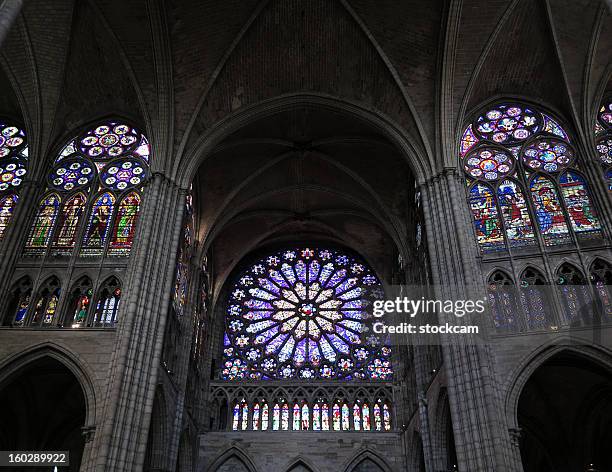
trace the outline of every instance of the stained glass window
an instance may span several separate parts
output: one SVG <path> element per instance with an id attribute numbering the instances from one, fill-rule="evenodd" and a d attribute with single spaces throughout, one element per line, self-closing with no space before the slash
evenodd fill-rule
<path id="1" fill-rule="evenodd" d="M 53 278 L 45 283 L 39 294 L 34 307 L 34 312 L 32 318 L 32 325 L 38 325 L 49 326 L 53 323 L 56 313 L 60 292 L 59 282 Z"/>
<path id="2" fill-rule="evenodd" d="M 565 263 L 557 270 L 557 282 L 564 308 L 563 312 L 568 323 L 572 325 L 590 324 L 592 320 L 592 316 L 593 312 L 587 283 L 582 272 L 571 264 Z"/>
<path id="3" fill-rule="evenodd" d="M 499 330 L 513 330 L 517 329 L 517 324 L 516 313 L 517 307 L 514 289 L 514 283 L 508 275 L 500 271 L 496 271 L 489 277 L 488 297 L 491 310 L 492 318 L 495 328 Z"/>
<path id="4" fill-rule="evenodd" d="M 21 326 L 25 324 L 27 315 L 31 300 L 32 290 L 32 279 L 28 276 L 24 276 L 14 285 L 11 291 L 13 295 L 12 301 L 9 305 L 8 311 L 4 319 L 4 324 L 7 325 Z"/>
<path id="5" fill-rule="evenodd" d="M 276 403 L 273 408 L 273 418 L 272 422 L 273 430 L 279 430 L 280 422 L 280 406 Z"/>
<path id="6" fill-rule="evenodd" d="M 256 403 L 253 408 L 253 415 L 252 424 L 253 430 L 259 430 L 260 428 L 260 404 Z"/>
<path id="7" fill-rule="evenodd" d="M 173 299 L 173 305 L 175 312 L 178 316 L 182 316 L 184 312 L 184 308 L 186 304 L 188 286 L 189 282 L 189 262 L 192 256 L 194 223 L 193 218 L 192 198 L 190 194 L 186 197 L 185 213 L 182 232 L 182 238 L 179 247 L 175 275 L 175 279 Z"/>
<path id="8" fill-rule="evenodd" d="M 297 403 L 293 405 L 293 422 L 292 429 L 295 430 L 300 430 L 301 426 L 301 411 L 300 407 Z"/>
<path id="9" fill-rule="evenodd" d="M 532 268 L 526 268 L 521 276 L 520 288 L 521 304 L 527 320 L 527 327 L 530 329 L 540 329 L 549 327 L 552 323 L 552 317 L 549 315 L 550 305 L 547 292 L 547 283 L 543 275 L 538 271 Z"/>
<path id="10" fill-rule="evenodd" d="M 109 192 L 105 192 L 96 199 L 92 206 L 83 238 L 83 246 L 81 252 L 82 255 L 97 255 L 101 254 L 109 231 L 115 200 L 114 196 Z"/>
<path id="11" fill-rule="evenodd" d="M 14 210 L 18 200 L 18 196 L 15 194 L 11 194 L 0 197 L 0 242 L 3 238 L 5 233 L 12 216 Z"/>
<path id="12" fill-rule="evenodd" d="M 284 430 L 288 430 L 289 428 L 289 408 L 288 404 L 284 403 L 282 407 L 281 418 L 281 429 Z"/>
<path id="13" fill-rule="evenodd" d="M 596 259 L 591 266 L 591 278 L 595 288 L 597 295 L 599 299 L 601 315 L 605 317 L 606 320 L 612 318 L 612 266 L 607 262 L 601 259 Z"/>
<path id="14" fill-rule="evenodd" d="M 234 431 L 238 431 L 239 427 L 240 413 L 240 406 L 238 402 L 236 402 L 233 409 L 233 413 L 232 428 Z"/>
<path id="15" fill-rule="evenodd" d="M 609 191 L 612 191 L 612 100 L 607 97 L 602 103 L 598 112 L 594 128 L 596 144 L 596 149 L 601 167 L 603 172 L 604 179 Z"/>
<path id="16" fill-rule="evenodd" d="M 322 406 L 321 412 L 322 416 L 321 423 L 323 432 L 324 431 L 329 431 L 330 429 L 329 408 L 328 404 L 325 402 Z"/>
<path id="17" fill-rule="evenodd" d="M 388 404 L 385 403 L 383 406 L 383 422 L 385 431 L 389 431 L 391 429 L 391 425 L 390 410 Z"/>
<path id="18" fill-rule="evenodd" d="M 138 216 L 140 204 L 140 196 L 135 192 L 131 192 L 121 200 L 118 206 L 117 214 L 115 218 L 115 225 L 113 231 L 109 249 L 109 255 L 128 255 L 132 245 L 136 223 Z"/>
<path id="19" fill-rule="evenodd" d="M 333 430 L 335 431 L 339 431 L 341 426 L 341 417 L 340 408 L 338 404 L 334 404 L 332 410 Z"/>
<path id="20" fill-rule="evenodd" d="M 78 193 L 65 202 L 62 208 L 59 225 L 56 232 L 54 246 L 61 249 L 56 249 L 56 254 L 69 255 L 75 243 L 78 226 L 85 203 L 85 197 L 82 193 Z"/>
<path id="21" fill-rule="evenodd" d="M 247 430 L 248 428 L 248 405 L 247 403 L 244 399 L 241 403 L 241 417 L 242 421 L 241 422 L 241 426 L 242 430 Z"/>
<path id="22" fill-rule="evenodd" d="M 348 431 L 350 428 L 350 411 L 348 406 L 345 402 L 345 404 L 343 404 L 341 409 L 342 421 L 342 430 Z"/>
<path id="23" fill-rule="evenodd" d="M 261 412 L 262 417 L 261 424 L 264 431 L 268 429 L 269 417 L 269 411 L 268 404 L 264 402 L 262 409 L 262 414 Z"/>
<path id="24" fill-rule="evenodd" d="M 248 378 L 273 379 L 277 378 L 328 379 L 391 379 L 393 374 L 389 359 L 391 351 L 385 341 L 364 330 L 372 323 L 371 310 L 373 301 L 384 295 L 378 279 L 364 262 L 355 257 L 333 250 L 321 248 L 298 248 L 273 253 L 251 265 L 238 276 L 231 289 L 227 308 L 222 379 L 229 380 Z"/>
<path id="25" fill-rule="evenodd" d="M 305 402 L 302 406 L 301 413 L 301 429 L 304 430 L 308 430 L 310 425 L 309 422 L 309 408 L 308 406 Z"/>
<path id="26" fill-rule="evenodd" d="M 117 318 L 121 297 L 121 287 L 119 281 L 114 277 L 112 277 L 105 282 L 98 296 L 94 319 L 94 325 L 101 327 L 112 327 L 116 325 L 118 321 L 118 316 Z"/>
<path id="27" fill-rule="evenodd" d="M 560 241 L 569 242 L 568 229 L 558 195 L 556 188 L 551 180 L 541 175 L 537 175 L 532 181 L 530 187 L 536 215 L 540 232 L 544 238 L 545 244 L 550 245 L 559 243 Z"/>
<path id="28" fill-rule="evenodd" d="M 353 406 L 353 419 L 354 427 L 356 431 L 359 431 L 361 426 L 361 409 L 359 405 L 360 404 L 355 403 Z"/>
<path id="29" fill-rule="evenodd" d="M 498 187 L 498 199 L 505 227 L 506 236 L 511 246 L 524 246 L 536 244 L 532 225 L 526 201 L 522 191 L 515 181 L 511 180 L 503 180 Z"/>
<path id="30" fill-rule="evenodd" d="M 376 431 L 381 431 L 382 429 L 383 424 L 380 405 L 378 403 L 374 405 L 373 411 L 374 419 L 374 423 Z"/>
<path id="31" fill-rule="evenodd" d="M 321 429 L 321 407 L 319 403 L 316 403 L 313 407 L 313 417 L 312 421 L 313 425 L 313 430 L 316 431 L 320 431 Z"/>
<path id="32" fill-rule="evenodd" d="M 59 211 L 60 199 L 57 194 L 53 193 L 43 198 L 39 205 L 39 209 L 30 233 L 26 247 L 27 253 L 34 254 L 41 254 L 47 246 L 51 237 L 52 230 Z"/>
<path id="33" fill-rule="evenodd" d="M 28 158 L 28 147 L 25 132 L 21 127 L 0 119 L 0 193 L 7 191 L 13 190 L 20 186 L 27 172 Z"/>
<path id="34" fill-rule="evenodd" d="M 492 252 L 506 247 L 515 248 L 538 245 L 537 232 L 541 233 L 546 245 L 566 244 L 572 241 L 572 232 L 584 235 L 601 236 L 600 226 L 595 215 L 595 211 L 586 191 L 587 184 L 574 169 L 579 166 L 577 153 L 570 142 L 570 136 L 555 119 L 533 107 L 518 103 L 499 103 L 489 107 L 465 128 L 461 141 L 459 153 L 464 169 L 469 190 L 468 200 L 472 211 L 478 244 L 483 252 Z M 598 150 L 603 160 L 608 160 L 609 142 L 601 137 L 598 142 Z M 580 212 L 588 208 L 589 216 L 577 220 L 572 215 L 576 209 Z M 570 231 L 566 217 L 567 212 L 572 217 L 572 226 Z M 537 225 L 532 222 L 532 215 L 536 215 Z M 602 131 L 607 123 L 600 125 Z"/>
<path id="35" fill-rule="evenodd" d="M 601 228 L 590 199 L 585 179 L 575 172 L 567 171 L 560 176 L 560 181 L 561 193 L 571 221 L 572 227 L 575 233 L 579 235 L 587 233 L 598 235 L 601 233 Z"/>
<path id="36" fill-rule="evenodd" d="M 493 250 L 505 248 L 504 240 L 497 208 L 493 192 L 488 186 L 477 182 L 470 190 L 470 205 L 473 215 L 477 239 L 481 247 L 485 250 Z"/>
<path id="37" fill-rule="evenodd" d="M 58 207 L 60 201 L 66 201 L 62 210 L 62 216 L 57 223 L 52 216 L 51 201 L 46 205 L 45 213 L 41 213 L 34 222 L 32 242 L 26 246 L 25 253 L 31 255 L 43 255 L 50 233 L 56 232 L 53 254 L 68 255 L 72 252 L 66 249 L 75 247 L 75 237 L 81 231 L 79 227 L 85 226 L 80 256 L 101 256 L 110 238 L 109 254 L 116 256 L 128 256 L 132 245 L 134 230 L 141 198 L 139 193 L 150 174 L 148 163 L 150 148 L 148 141 L 140 131 L 123 122 L 111 120 L 102 122 L 70 140 L 61 150 L 47 176 L 47 188 L 55 191 L 47 198 L 56 198 Z M 79 217 L 89 203 L 92 207 L 86 218 Z M 79 191 L 78 198 L 73 195 L 74 191 Z M 15 173 L 22 172 L 15 168 Z M 54 229 L 55 223 L 60 227 Z"/>
<path id="38" fill-rule="evenodd" d="M 369 404 L 365 403 L 362 408 L 363 418 L 363 430 L 368 432 L 371 428 L 370 410 L 368 405 Z"/>

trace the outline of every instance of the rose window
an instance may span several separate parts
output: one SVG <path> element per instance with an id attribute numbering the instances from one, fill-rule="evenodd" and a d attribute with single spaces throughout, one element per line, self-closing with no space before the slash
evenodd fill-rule
<path id="1" fill-rule="evenodd" d="M 230 291 L 226 319 L 226 330 L 224 340 L 224 365 L 222 376 L 225 380 L 244 379 L 274 379 L 278 378 L 321 379 L 339 378 L 348 379 L 392 379 L 392 370 L 389 358 L 391 350 L 386 342 L 372 333 L 372 302 L 384 296 L 380 281 L 366 265 L 355 257 L 328 249 L 299 248 L 278 252 L 258 261 L 240 274 Z"/>

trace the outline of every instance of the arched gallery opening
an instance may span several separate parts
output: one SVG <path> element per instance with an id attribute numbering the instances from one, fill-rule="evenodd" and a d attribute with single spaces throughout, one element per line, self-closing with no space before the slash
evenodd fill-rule
<path id="1" fill-rule="evenodd" d="M 67 367 L 56 359 L 46 356 L 30 362 L 6 378 L 0 385 L 0 450 L 27 451 L 70 451 L 70 467 L 61 470 L 79 471 L 84 445 L 83 431 L 86 415 L 86 403 L 84 393 L 79 381 Z M 30 467 L 22 469 L 26 471 L 38 470 L 47 472 L 49 468 L 35 468 Z"/>
<path id="2" fill-rule="evenodd" d="M 601 363 L 573 352 L 564 352 L 554 356 L 539 366 L 526 383 L 520 397 L 518 407 L 518 420 L 521 431 L 521 455 L 524 472 L 551 472 L 581 470 L 612 471 L 612 458 L 609 445 L 612 438 L 612 373 L 609 364 L 605 368 Z"/>

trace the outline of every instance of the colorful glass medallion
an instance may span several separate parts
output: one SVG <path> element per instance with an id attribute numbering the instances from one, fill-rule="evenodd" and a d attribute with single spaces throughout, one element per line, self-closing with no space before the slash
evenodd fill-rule
<path id="1" fill-rule="evenodd" d="M 495 180 L 508 175 L 514 170 L 514 158 L 510 153 L 500 148 L 490 147 L 481 147 L 468 155 L 464 163 L 464 168 L 467 175 L 473 178 L 490 181 Z"/>
<path id="2" fill-rule="evenodd" d="M 527 145 L 523 152 L 523 161 L 528 170 L 541 170 L 552 173 L 561 171 L 573 162 L 575 154 L 570 145 L 563 141 L 555 138 L 538 138 Z"/>
<path id="3" fill-rule="evenodd" d="M 48 179 L 51 187 L 61 191 L 70 191 L 87 186 L 95 176 L 94 166 L 88 160 L 80 159 L 71 159 L 63 160 L 56 164 L 49 174 Z"/>
<path id="4" fill-rule="evenodd" d="M 11 159 L 7 160 L 0 160 L 0 191 L 3 191 L 12 188 L 18 187 L 22 182 L 24 177 L 27 172 L 26 166 L 24 162 L 16 159 Z"/>
<path id="5" fill-rule="evenodd" d="M 103 160 L 110 159 L 124 155 L 140 145 L 141 141 L 141 133 L 135 129 L 126 124 L 117 122 L 110 122 L 102 124 L 87 132 L 78 140 L 78 144 L 80 151 L 90 158 L 98 160 Z"/>
<path id="6" fill-rule="evenodd" d="M 600 162 L 606 165 L 612 165 L 612 135 L 608 134 L 599 139 L 597 142 L 596 148 L 598 153 Z"/>
<path id="7" fill-rule="evenodd" d="M 146 180 L 147 174 L 146 166 L 138 159 L 131 157 L 109 163 L 103 170 L 101 174 L 101 181 L 104 186 L 114 190 L 121 191 L 141 185 Z"/>
<path id="8" fill-rule="evenodd" d="M 27 145 L 25 133 L 23 130 L 15 126 L 0 121 L 0 159 L 12 157 L 20 158 L 21 157 L 27 157 Z"/>
<path id="9" fill-rule="evenodd" d="M 541 114 L 521 105 L 515 104 L 500 104 L 488 110 L 485 114 L 478 117 L 472 126 L 474 130 L 482 139 L 486 139 L 499 144 L 507 145 L 522 142 L 529 138 L 537 132 L 542 129 L 542 118 Z"/>

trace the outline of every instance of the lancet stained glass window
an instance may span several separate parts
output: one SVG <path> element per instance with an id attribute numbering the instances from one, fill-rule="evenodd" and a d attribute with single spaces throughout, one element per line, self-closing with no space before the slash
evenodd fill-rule
<path id="1" fill-rule="evenodd" d="M 255 262 L 240 273 L 230 291 L 226 315 L 226 329 L 224 339 L 224 366 L 221 377 L 226 380 L 249 379 L 392 379 L 393 373 L 389 359 L 391 351 L 387 341 L 366 330 L 372 323 L 372 302 L 384 296 L 380 281 L 367 265 L 358 258 L 333 249 L 301 247 L 275 252 Z"/>
<path id="2" fill-rule="evenodd" d="M 490 252 L 537 245 L 540 234 L 545 245 L 571 244 L 574 235 L 578 237 L 601 237 L 601 228 L 589 194 L 587 182 L 577 171 L 579 160 L 568 134 L 555 119 L 531 106 L 519 103 L 499 103 L 487 107 L 464 131 L 459 150 L 468 186 L 468 201 L 473 215 L 476 237 L 482 252 Z M 607 141 L 600 139 L 598 149 L 605 162 L 609 150 Z M 602 122 L 599 128 L 604 130 L 608 122 Z"/>
<path id="3" fill-rule="evenodd" d="M 16 205 L 18 201 L 18 197 L 15 193 L 11 194 L 0 197 L 0 242 L 3 238 L 9 224 Z"/>
<path id="4" fill-rule="evenodd" d="M 135 226 L 140 204 L 142 187 L 150 175 L 149 167 L 150 147 L 148 141 L 140 131 L 128 124 L 115 120 L 105 120 L 71 139 L 61 150 L 47 174 L 47 186 L 50 194 L 63 202 L 62 217 L 49 223 L 48 230 L 58 232 L 53 246 L 65 249 L 53 249 L 52 254 L 69 255 L 72 251 L 66 250 L 76 245 L 75 235 L 83 233 L 79 256 L 102 256 L 108 245 L 108 254 L 114 256 L 128 256 L 132 245 Z M 43 238 L 41 222 L 39 217 L 34 223 L 40 237 L 25 247 L 25 255 L 43 255 L 48 242 Z M 76 201 L 74 194 L 78 190 L 80 196 Z M 45 213 L 42 218 L 50 219 Z M 84 215 L 86 207 L 90 212 Z M 60 226 L 54 230 L 54 225 Z"/>

